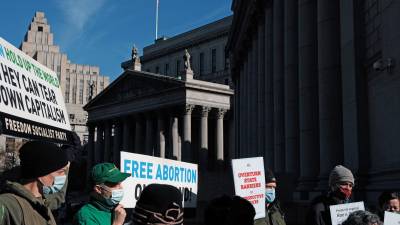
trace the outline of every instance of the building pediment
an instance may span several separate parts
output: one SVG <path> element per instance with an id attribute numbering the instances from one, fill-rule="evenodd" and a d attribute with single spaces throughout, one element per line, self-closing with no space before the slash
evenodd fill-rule
<path id="1" fill-rule="evenodd" d="M 85 110 L 89 110 L 94 108 L 108 106 L 108 105 L 117 104 L 133 101 L 137 99 L 145 98 L 152 95 L 158 95 L 170 90 L 179 88 L 184 86 L 184 82 L 175 78 L 164 76 L 159 75 L 141 71 L 126 70 L 124 73 L 108 86 L 105 90 L 100 93 L 91 101 L 84 107 Z"/>

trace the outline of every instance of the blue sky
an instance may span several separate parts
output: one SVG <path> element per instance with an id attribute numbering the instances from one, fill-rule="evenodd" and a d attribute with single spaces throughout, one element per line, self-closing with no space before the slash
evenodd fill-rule
<path id="1" fill-rule="evenodd" d="M 134 43 L 138 47 L 140 54 L 143 47 L 153 43 L 155 36 L 155 10 L 156 0 L 41 0 L 37 1 L 29 0 L 14 0 L 10 1 L 2 1 L 0 15 L 0 36 L 17 47 L 19 46 L 36 11 L 44 11 L 54 35 L 55 44 L 59 45 L 62 51 L 67 54 L 72 63 L 98 65 L 102 74 L 110 76 L 113 81 L 121 72 L 120 63 L 130 58 L 130 50 Z M 170 37 L 232 14 L 231 9 L 231 0 L 160 0 L 159 23 L 159 36 L 164 35 Z"/>

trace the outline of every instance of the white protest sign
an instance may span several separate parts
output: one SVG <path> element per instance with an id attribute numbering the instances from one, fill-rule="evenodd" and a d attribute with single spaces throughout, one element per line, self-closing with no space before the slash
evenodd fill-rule
<path id="1" fill-rule="evenodd" d="M 71 129 L 60 86 L 59 80 L 56 73 L 41 64 L 0 37 L 0 127 L 0 131 L 5 134 L 23 137 L 41 139 L 47 139 L 58 142 L 67 142 L 70 137 L 70 131 Z"/>
<path id="2" fill-rule="evenodd" d="M 349 214 L 355 211 L 361 210 L 365 210 L 364 203 L 363 201 L 359 202 L 344 204 L 334 205 L 330 206 L 330 210 L 331 218 L 332 225 L 339 225 L 343 222 L 348 218 Z"/>
<path id="3" fill-rule="evenodd" d="M 391 212 L 385 211 L 384 218 L 384 225 L 400 225 L 400 214 Z"/>
<path id="4" fill-rule="evenodd" d="M 232 159 L 232 165 L 235 189 L 235 194 L 246 199 L 251 203 L 252 203 L 256 211 L 255 219 L 261 218 L 265 217 L 265 186 L 264 165 L 262 157 L 257 157 L 253 158 Z"/>
<path id="5" fill-rule="evenodd" d="M 196 207 L 197 203 L 198 177 L 198 168 L 197 164 L 194 164 L 178 161 L 138 154 L 121 151 L 121 171 L 125 173 L 130 173 L 132 177 L 128 177 L 122 184 L 124 191 L 124 196 L 121 202 L 122 205 L 127 208 L 134 208 L 138 199 L 139 199 L 141 192 L 146 185 L 154 183 L 165 184 L 171 185 L 176 187 L 181 191 L 183 199 L 183 206 L 186 208 L 192 208 Z"/>

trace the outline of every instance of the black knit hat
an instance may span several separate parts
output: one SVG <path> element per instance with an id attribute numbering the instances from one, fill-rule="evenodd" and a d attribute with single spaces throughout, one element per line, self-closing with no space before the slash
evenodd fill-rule
<path id="1" fill-rule="evenodd" d="M 182 224 L 183 220 L 182 197 L 181 192 L 175 187 L 170 185 L 160 184 L 150 184 L 144 188 L 141 194 L 139 199 L 136 204 L 133 214 L 133 219 L 136 224 L 146 224 L 150 223 L 165 224 Z"/>
<path id="2" fill-rule="evenodd" d="M 227 218 L 228 219 L 227 224 L 230 225 L 252 225 L 254 221 L 254 218 L 256 214 L 255 208 L 254 207 L 250 202 L 243 198 L 238 196 L 233 196 L 231 204 L 231 208 Z"/>
<path id="3" fill-rule="evenodd" d="M 68 162 L 66 151 L 60 148 L 52 143 L 41 141 L 29 141 L 22 146 L 19 151 L 19 155 L 21 163 L 22 178 L 27 179 L 35 178 L 47 175 L 60 169 L 66 166 Z"/>
<path id="4" fill-rule="evenodd" d="M 273 183 L 275 182 L 276 184 L 276 178 L 273 172 L 269 169 L 266 170 L 265 179 L 265 183 Z"/>

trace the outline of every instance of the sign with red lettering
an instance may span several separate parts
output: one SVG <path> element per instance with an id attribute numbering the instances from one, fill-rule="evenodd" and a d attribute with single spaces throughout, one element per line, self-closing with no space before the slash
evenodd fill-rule
<path id="1" fill-rule="evenodd" d="M 251 203 L 252 203 L 256 211 L 255 219 L 261 218 L 265 217 L 265 183 L 264 168 L 263 157 L 257 157 L 253 158 L 232 159 L 233 178 L 234 177 L 235 194 L 246 199 Z"/>

